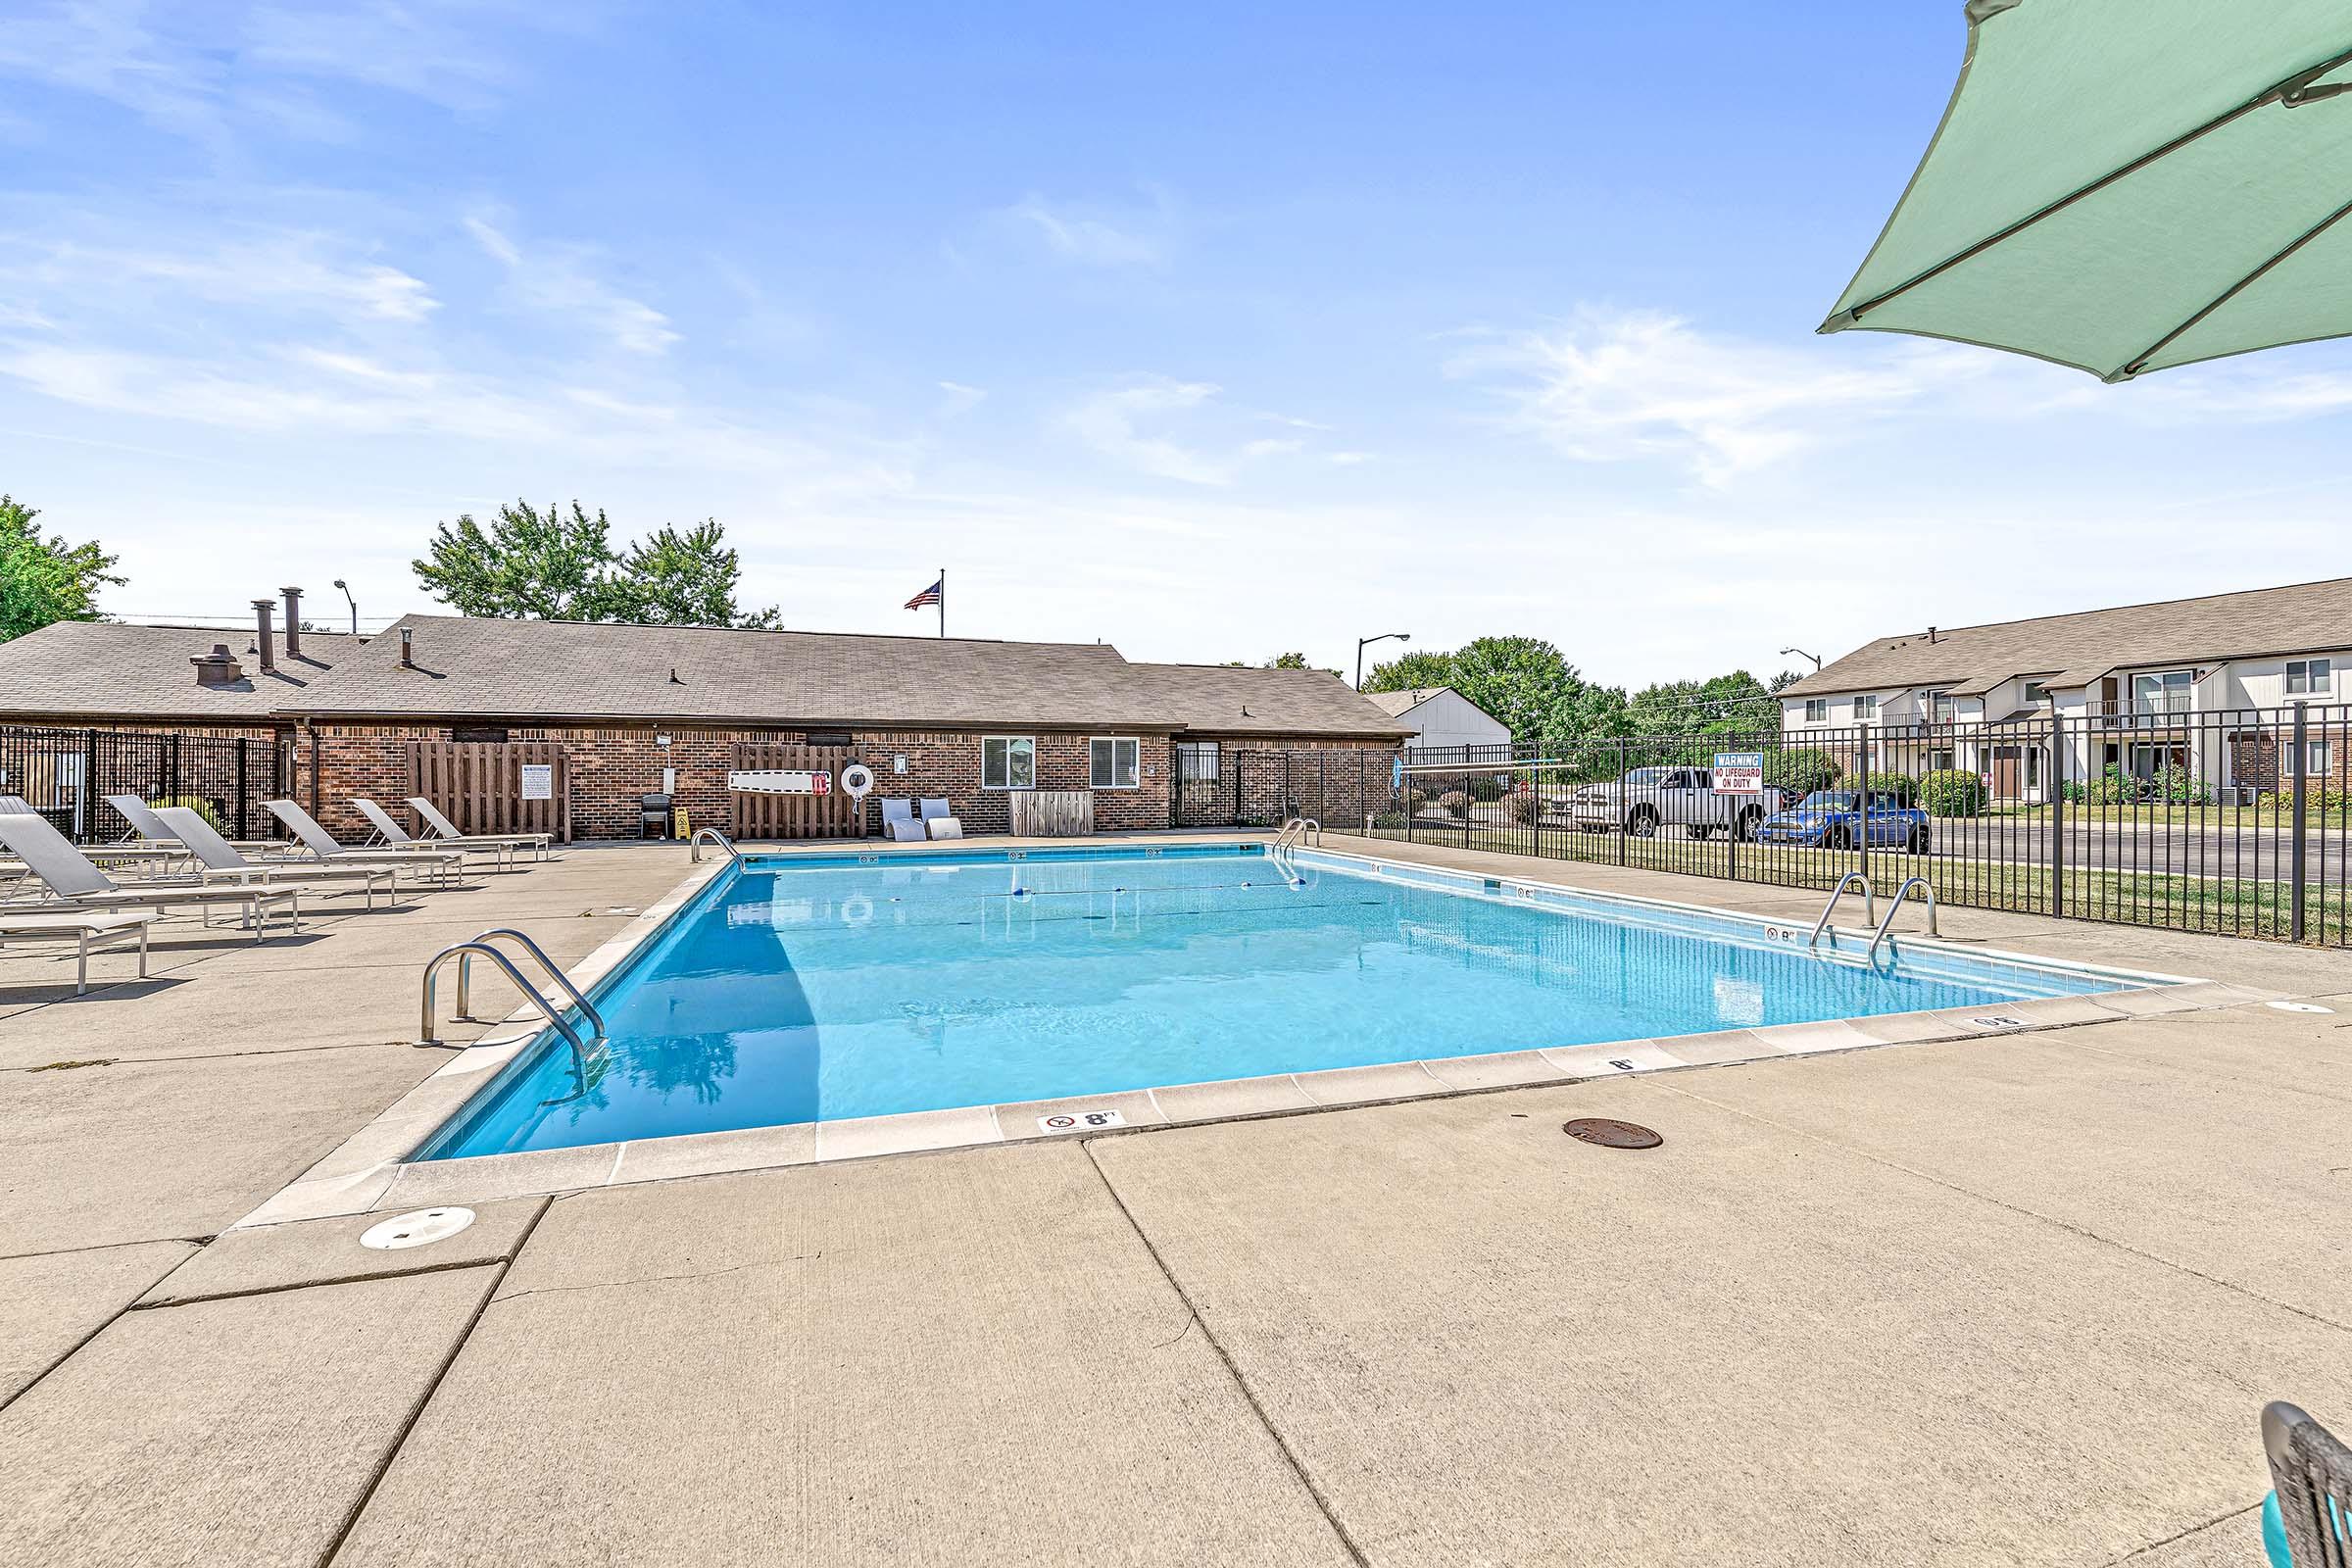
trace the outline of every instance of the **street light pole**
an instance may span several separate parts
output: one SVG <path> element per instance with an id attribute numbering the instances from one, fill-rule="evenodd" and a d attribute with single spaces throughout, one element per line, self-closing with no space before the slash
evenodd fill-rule
<path id="1" fill-rule="evenodd" d="M 351 625 L 352 634 L 357 635 L 359 628 L 356 602 L 344 579 L 333 579 L 333 586 L 344 592 L 350 608 Z"/>
<path id="2" fill-rule="evenodd" d="M 1779 653 L 1783 658 L 1791 655 L 1806 658 L 1814 663 L 1817 674 L 1823 666 L 1824 662 L 1820 656 L 1811 654 L 1799 648 L 1791 646 L 1783 648 Z"/>
<path id="3" fill-rule="evenodd" d="M 1360 692 L 1363 678 L 1363 658 L 1364 650 L 1367 646 L 1389 640 L 1409 641 L 1411 634 L 1399 633 L 1389 633 L 1366 638 L 1359 638 L 1357 648 L 1355 688 Z"/>

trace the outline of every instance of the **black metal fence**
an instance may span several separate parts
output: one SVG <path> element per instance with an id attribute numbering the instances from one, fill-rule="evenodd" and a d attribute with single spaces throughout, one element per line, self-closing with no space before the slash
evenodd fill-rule
<path id="1" fill-rule="evenodd" d="M 2341 706 L 2197 711 L 2122 704 L 1989 723 L 1895 725 L 1592 741 L 1555 760 L 1406 752 L 1401 765 L 1386 755 L 1299 754 L 1285 773 L 1281 814 L 1317 817 L 1330 830 L 1567 860 L 1596 862 L 1825 891 L 1857 870 L 1884 896 L 1920 878 L 1944 905 L 2337 946 L 2352 945 L 2347 870 L 2352 804 L 2352 710 Z M 1754 767 L 1718 776 L 1718 760 Z"/>
<path id="2" fill-rule="evenodd" d="M 106 843 L 131 836 L 130 824 L 105 800 L 108 795 L 132 795 L 149 805 L 179 804 L 207 812 L 227 838 L 273 837 L 274 822 L 261 803 L 286 793 L 287 751 L 272 740 L 216 734 L 0 726 L 0 794 L 20 796 L 69 837 L 79 843 Z"/>

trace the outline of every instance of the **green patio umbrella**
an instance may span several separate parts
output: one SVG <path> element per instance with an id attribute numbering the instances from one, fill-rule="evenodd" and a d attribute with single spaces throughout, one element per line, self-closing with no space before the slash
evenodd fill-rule
<path id="1" fill-rule="evenodd" d="M 2091 371 L 2107 380 L 2257 349 L 2352 333 L 2352 6 L 2344 0 L 1970 0 L 1968 54 L 1942 122 L 1886 226 L 1822 330 L 1893 330 L 2003 348 Z"/>

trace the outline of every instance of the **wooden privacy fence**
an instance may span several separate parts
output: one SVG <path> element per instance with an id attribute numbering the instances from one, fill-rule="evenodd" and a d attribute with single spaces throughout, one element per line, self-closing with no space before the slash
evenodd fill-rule
<path id="1" fill-rule="evenodd" d="M 572 837 L 567 759 L 562 745 L 550 742 L 455 742 L 414 741 L 410 743 L 410 794 L 430 800 L 465 834 L 546 832 L 569 843 Z M 526 777 L 526 768 L 546 770 Z"/>
<path id="2" fill-rule="evenodd" d="M 856 749 L 741 741 L 733 743 L 733 771 L 781 770 L 824 773 L 831 784 L 826 794 L 784 794 L 731 790 L 731 836 L 738 840 L 760 840 L 861 837 L 865 834 L 863 804 L 840 788 L 839 770 L 858 758 Z"/>
<path id="3" fill-rule="evenodd" d="M 1093 797 L 1091 791 L 1034 790 L 1012 792 L 1009 797 L 1009 831 L 1016 836 L 1054 837 L 1091 835 L 1094 831 Z"/>

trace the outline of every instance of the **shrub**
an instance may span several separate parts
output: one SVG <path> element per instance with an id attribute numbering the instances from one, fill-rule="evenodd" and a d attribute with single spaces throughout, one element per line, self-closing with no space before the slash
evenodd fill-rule
<path id="1" fill-rule="evenodd" d="M 1516 794 L 1510 796 L 1507 809 L 1510 817 L 1517 824 L 1533 826 L 1540 821 L 1544 809 L 1542 798 L 1533 792 Z"/>
<path id="2" fill-rule="evenodd" d="M 1399 804 L 1401 809 L 1407 816 L 1417 814 L 1428 802 L 1429 796 L 1425 790 L 1408 787 L 1399 793 Z"/>
<path id="3" fill-rule="evenodd" d="M 2121 765 L 2110 763 L 2105 768 L 2100 778 L 2092 783 L 2086 795 L 2089 804 L 2111 805 L 2126 804 L 2135 800 L 2138 794 L 2137 783 L 2127 775 Z"/>
<path id="4" fill-rule="evenodd" d="M 1842 766 L 1825 752 L 1811 748 L 1799 748 L 1766 755 L 1764 775 L 1766 784 L 1800 797 L 1835 785 L 1844 772 Z"/>
<path id="5" fill-rule="evenodd" d="M 1440 797 L 1438 803 L 1443 809 L 1456 818 L 1466 821 L 1470 814 L 1471 800 L 1465 792 L 1456 790 L 1446 792 Z"/>
<path id="6" fill-rule="evenodd" d="M 1483 803 L 1492 803 L 1501 798 L 1504 792 L 1503 782 L 1492 775 L 1481 775 L 1468 780 L 1467 791 L 1471 800 Z"/>
<path id="7" fill-rule="evenodd" d="M 1957 769 L 1941 769 L 1927 773 L 1918 780 L 1917 799 L 1929 814 L 1939 817 L 1975 816 L 1984 808 L 1986 792 L 1983 778 L 1973 772 Z"/>
<path id="8" fill-rule="evenodd" d="M 1893 797 L 1900 806 L 1909 807 L 1917 804 L 1919 780 L 1908 773 L 1882 771 L 1869 774 L 1867 784 L 1872 791 L 1885 793 Z"/>
<path id="9" fill-rule="evenodd" d="M 2214 798 L 2211 789 L 2193 776 L 2189 769 L 2179 764 L 2169 763 L 2160 768 L 2154 784 L 2154 798 L 2165 803 L 2187 805 L 2211 805 Z"/>

